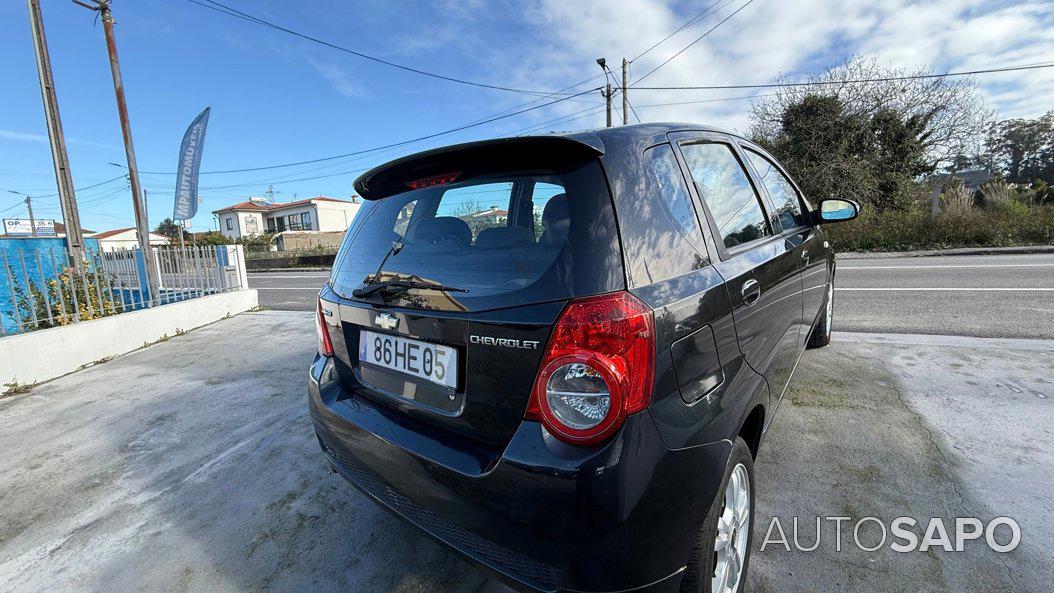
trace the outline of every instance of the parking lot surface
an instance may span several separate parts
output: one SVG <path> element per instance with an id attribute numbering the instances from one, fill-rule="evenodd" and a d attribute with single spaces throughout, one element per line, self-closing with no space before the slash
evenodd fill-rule
<path id="1" fill-rule="evenodd" d="M 306 368 L 315 348 L 311 313 L 268 311 L 237 316 L 0 400 L 0 536 L 0 591 L 31 592 L 77 591 L 207 592 L 502 591 L 474 568 L 378 508 L 328 470 L 317 448 L 305 407 Z M 749 583 L 753 591 L 1049 591 L 1054 577 L 1049 561 L 1054 486 L 1053 341 L 838 334 L 830 348 L 805 353 L 759 458 L 755 536 Z M 789 527 L 792 516 L 801 520 L 800 542 L 813 541 L 815 516 L 878 517 L 887 523 L 898 516 L 989 519 L 1005 514 L 1021 523 L 1022 541 L 1015 551 L 998 555 L 979 542 L 962 552 L 863 552 L 845 545 L 839 553 L 828 531 L 815 552 L 786 551 L 778 545 L 759 550 L 773 516 Z"/>

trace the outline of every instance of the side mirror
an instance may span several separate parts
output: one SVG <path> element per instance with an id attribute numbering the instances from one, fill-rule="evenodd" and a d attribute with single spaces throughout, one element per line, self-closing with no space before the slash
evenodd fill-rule
<path id="1" fill-rule="evenodd" d="M 818 206 L 814 212 L 816 221 L 819 224 L 845 221 L 853 219 L 859 214 L 860 207 L 858 203 L 850 200 L 838 199 L 825 199 L 820 201 Z"/>

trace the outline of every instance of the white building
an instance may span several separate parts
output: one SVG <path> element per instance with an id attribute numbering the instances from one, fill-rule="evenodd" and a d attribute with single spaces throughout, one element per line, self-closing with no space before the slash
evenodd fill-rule
<path id="1" fill-rule="evenodd" d="M 219 230 L 226 236 L 234 239 L 256 235 L 264 232 L 301 231 L 344 232 L 350 225 L 362 203 L 321 196 L 287 203 L 270 203 L 258 198 L 213 211 L 219 222 Z"/>
<path id="2" fill-rule="evenodd" d="M 88 236 L 99 240 L 100 249 L 105 252 L 121 249 L 131 249 L 139 247 L 138 233 L 135 227 L 130 227 L 94 233 Z M 151 246 L 165 246 L 171 244 L 171 240 L 169 237 L 151 232 L 149 238 Z"/>

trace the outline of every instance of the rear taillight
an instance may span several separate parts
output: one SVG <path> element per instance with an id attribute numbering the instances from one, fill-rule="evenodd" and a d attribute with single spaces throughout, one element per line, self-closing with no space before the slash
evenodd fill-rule
<path id="1" fill-rule="evenodd" d="M 573 300 L 566 308 L 556 324 L 532 392 L 525 418 L 542 422 L 548 431 L 563 441 L 575 444 L 588 444 L 602 441 L 616 431 L 628 415 L 646 409 L 651 401 L 654 372 L 654 320 L 652 310 L 627 291 Z"/>
<path id="2" fill-rule="evenodd" d="M 329 328 L 324 316 L 320 298 L 317 303 L 316 316 L 315 320 L 316 324 L 316 330 L 318 342 L 318 353 L 327 357 L 332 357 L 334 353 L 329 333 Z"/>

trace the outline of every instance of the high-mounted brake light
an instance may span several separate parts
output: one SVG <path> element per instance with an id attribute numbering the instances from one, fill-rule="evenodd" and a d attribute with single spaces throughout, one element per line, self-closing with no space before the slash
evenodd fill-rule
<path id="1" fill-rule="evenodd" d="M 334 351 L 329 333 L 329 328 L 323 313 L 322 300 L 318 299 L 317 304 L 315 322 L 318 341 L 318 353 L 323 356 L 330 357 L 334 356 Z"/>
<path id="2" fill-rule="evenodd" d="M 410 181 L 405 184 L 412 189 L 417 189 L 450 183 L 457 179 L 461 174 L 460 170 L 457 172 L 447 173 L 431 177 Z"/>
<path id="3" fill-rule="evenodd" d="M 628 292 L 618 292 L 573 300 L 563 312 L 554 329 L 538 374 L 525 415 L 526 419 L 540 421 L 548 431 L 561 440 L 574 444 L 588 444 L 602 441 L 614 433 L 629 415 L 650 406 L 654 373 L 654 316 L 650 308 Z"/>

